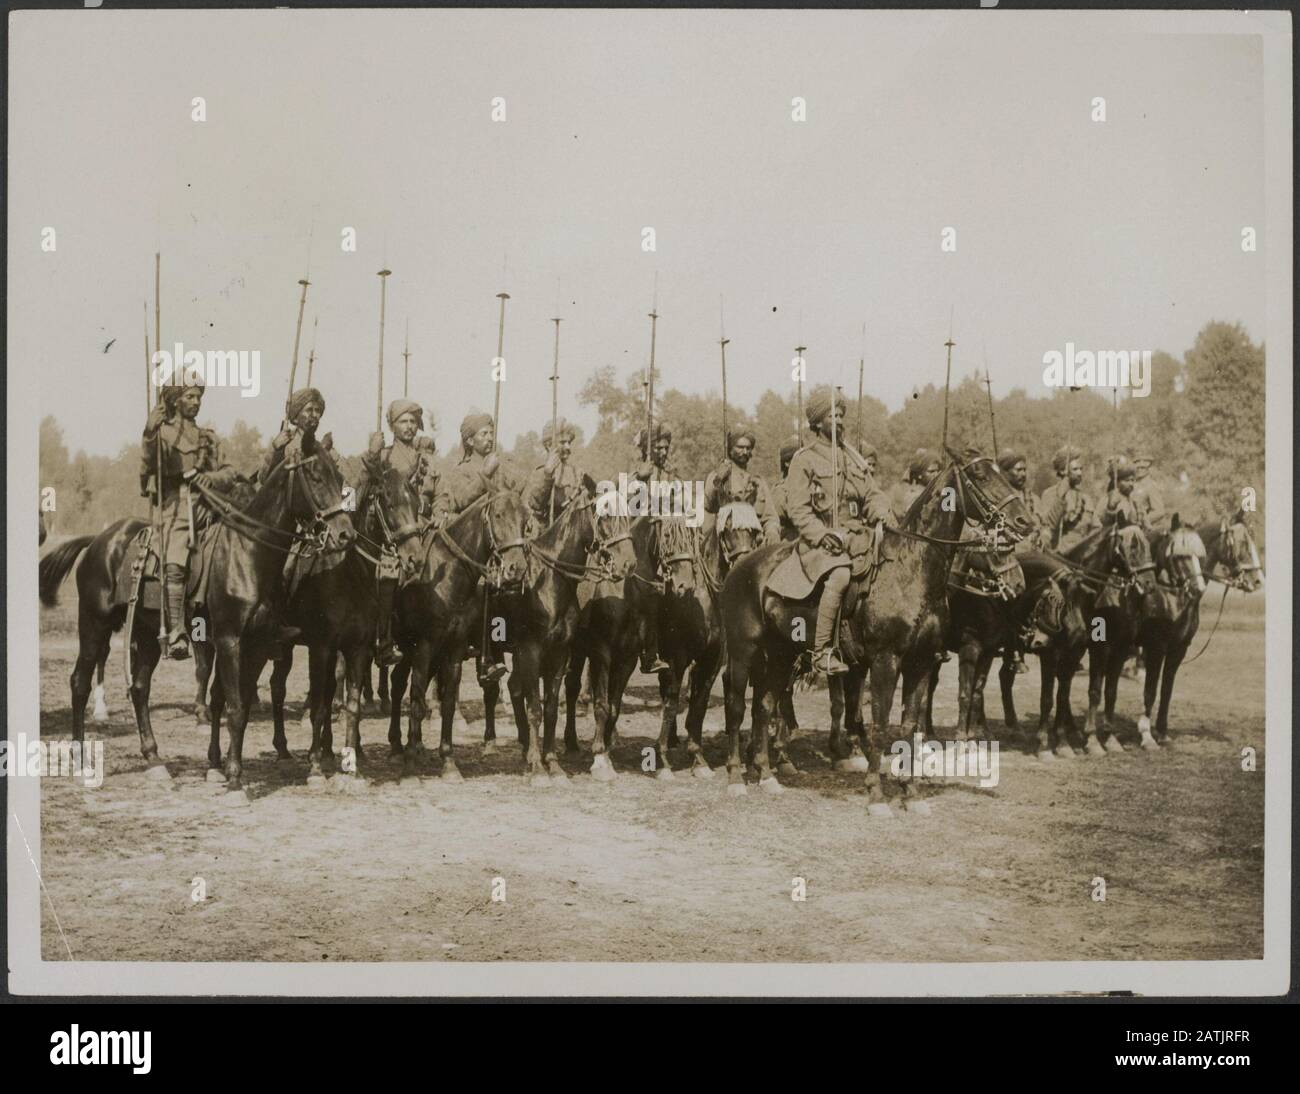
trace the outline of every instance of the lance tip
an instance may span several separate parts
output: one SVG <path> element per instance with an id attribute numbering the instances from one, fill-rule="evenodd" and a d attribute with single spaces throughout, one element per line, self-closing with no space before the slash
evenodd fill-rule
<path id="1" fill-rule="evenodd" d="M 380 270 L 377 275 L 382 277 L 386 277 L 391 275 L 392 271 L 386 268 Z"/>

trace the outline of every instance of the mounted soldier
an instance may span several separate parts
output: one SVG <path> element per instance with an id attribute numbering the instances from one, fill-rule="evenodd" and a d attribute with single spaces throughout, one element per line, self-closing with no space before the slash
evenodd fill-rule
<path id="1" fill-rule="evenodd" d="M 844 593 L 848 587 L 855 560 L 872 553 L 883 523 L 893 516 L 888 496 L 877 487 L 863 459 L 844 445 L 844 404 L 833 405 L 832 394 L 827 388 L 812 392 L 806 406 L 807 421 L 817 436 L 793 457 L 787 478 L 791 519 L 800 535 L 796 554 L 806 576 L 814 582 L 826 575 L 818 607 L 813 650 L 813 667 L 832 676 L 849 671 L 836 652 L 836 626 Z"/>
<path id="2" fill-rule="evenodd" d="M 1066 552 L 1098 526 L 1093 504 L 1081 488 L 1084 473 L 1081 455 L 1078 449 L 1064 445 L 1053 457 L 1053 466 L 1058 476 L 1058 482 L 1043 493 L 1040 499 L 1039 516 L 1049 529 L 1051 547 L 1061 553 Z"/>
<path id="3" fill-rule="evenodd" d="M 771 488 L 773 508 L 779 521 L 781 533 L 780 538 L 784 540 L 793 540 L 798 538 L 798 532 L 789 516 L 788 483 L 788 473 L 792 459 L 801 446 L 797 436 L 790 436 L 781 446 L 779 453 L 779 461 L 781 481 Z"/>
<path id="4" fill-rule="evenodd" d="M 640 450 L 643 461 L 633 475 L 634 479 L 646 484 L 651 502 L 650 519 L 655 522 L 655 516 L 675 493 L 681 503 L 681 481 L 671 463 L 672 429 L 664 423 L 655 423 L 653 427 L 653 442 L 648 445 L 644 430 L 637 431 L 632 441 Z M 670 667 L 660 655 L 658 629 L 658 594 L 647 595 L 644 607 L 645 627 L 640 663 L 641 673 L 656 675 Z"/>
<path id="5" fill-rule="evenodd" d="M 164 605 L 168 625 L 167 656 L 178 661 L 190 657 L 189 638 L 185 616 L 185 594 L 191 550 L 201 531 L 213 522 L 213 515 L 197 492 L 191 495 L 190 483 L 216 490 L 229 490 L 238 480 L 238 472 L 224 460 L 215 432 L 196 425 L 204 390 L 201 378 L 191 370 L 184 370 L 179 383 L 161 388 L 161 398 L 149 414 L 142 438 L 141 493 L 161 507 L 162 540 L 154 549 L 162 554 Z M 161 493 L 156 481 L 161 463 Z"/>
<path id="6" fill-rule="evenodd" d="M 898 511 L 900 516 L 905 514 L 931 481 L 940 473 L 940 462 L 937 456 L 932 456 L 925 448 L 919 448 L 909 464 L 907 474 L 901 491 Z"/>
<path id="7" fill-rule="evenodd" d="M 878 453 L 876 447 L 868 443 L 863 443 L 858 450 L 858 453 L 862 458 L 866 465 L 867 469 L 874 478 L 877 474 L 878 460 Z"/>
<path id="8" fill-rule="evenodd" d="M 362 468 L 356 492 L 357 509 L 362 507 L 373 485 L 381 480 L 387 467 L 398 468 L 414 487 L 419 498 L 421 517 L 428 517 L 438 485 L 438 476 L 432 467 L 433 439 L 421 435 L 424 425 L 422 407 L 411 399 L 396 399 L 388 406 L 387 419 L 393 434 L 393 443 L 385 446 L 383 431 L 377 431 L 371 435 L 366 453 L 362 456 Z M 375 660 L 382 667 L 395 666 L 402 658 L 401 650 L 393 640 L 393 601 L 402 574 L 396 557 L 384 551 L 376 568 L 376 575 L 379 610 L 376 623 Z"/>
<path id="9" fill-rule="evenodd" d="M 1043 519 L 1038 501 L 1027 488 L 1028 475 L 1027 461 L 1023 454 L 1013 450 L 1006 450 L 998 457 L 998 466 L 1006 477 L 1011 487 L 1021 499 L 1037 526 L 1036 530 L 1017 544 L 1017 551 L 1022 552 L 1028 549 L 1040 549 L 1048 543 L 1050 536 L 1050 531 Z"/>
<path id="10" fill-rule="evenodd" d="M 462 454 L 455 468 L 440 479 L 432 505 L 432 518 L 435 525 L 440 527 L 484 495 L 504 490 L 520 493 L 523 485 L 516 474 L 499 459 L 496 450 L 495 424 L 490 414 L 472 411 L 463 420 L 460 427 Z M 505 665 L 496 660 L 492 645 L 488 638 L 488 599 L 485 595 L 483 629 L 479 645 L 480 653 L 477 676 L 481 684 L 499 681 L 506 671 Z"/>
<path id="11" fill-rule="evenodd" d="M 1146 450 L 1140 450 L 1133 460 L 1135 478 L 1132 496 L 1144 518 L 1147 526 L 1153 526 L 1162 521 L 1167 515 L 1161 492 L 1150 477 L 1150 470 L 1153 461 Z"/>
<path id="12" fill-rule="evenodd" d="M 542 432 L 542 444 L 548 454 L 546 460 L 530 473 L 523 495 L 537 525 L 543 529 L 549 526 L 568 504 L 583 493 L 594 496 L 596 487 L 595 480 L 570 462 L 573 444 L 576 438 L 575 428 L 562 417 L 553 422 L 547 421 Z"/>
<path id="13" fill-rule="evenodd" d="M 711 529 L 720 510 L 727 506 L 739 503 L 751 506 L 762 526 L 765 543 L 777 543 L 781 537 L 780 517 L 766 482 L 762 477 L 749 471 L 748 467 L 756 447 L 756 434 L 749 426 L 736 426 L 728 430 L 727 439 L 728 458 L 706 476 L 703 497 L 703 510 L 706 515 L 706 530 Z"/>
<path id="14" fill-rule="evenodd" d="M 1110 488 L 1097 504 L 1100 522 L 1104 526 L 1133 524 L 1145 530 L 1149 527 L 1146 515 L 1136 493 L 1136 468 L 1125 457 L 1119 456 L 1110 462 Z"/>

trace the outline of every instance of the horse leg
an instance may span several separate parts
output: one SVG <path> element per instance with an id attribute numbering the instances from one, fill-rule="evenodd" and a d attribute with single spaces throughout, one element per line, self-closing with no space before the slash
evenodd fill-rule
<path id="1" fill-rule="evenodd" d="M 388 666 L 378 666 L 378 689 L 379 711 L 382 717 L 388 715 L 394 706 L 400 717 L 401 695 L 398 695 L 396 704 L 392 704 L 392 698 L 390 694 L 390 671 Z M 396 677 L 395 671 L 392 676 Z"/>
<path id="2" fill-rule="evenodd" d="M 1040 707 L 1039 720 L 1035 738 L 1031 738 L 1031 746 L 1035 746 L 1039 760 L 1049 760 L 1054 758 L 1051 749 L 1051 741 L 1055 700 L 1055 687 L 1058 674 L 1059 655 L 1055 649 L 1050 648 L 1039 654 L 1040 682 Z"/>
<path id="3" fill-rule="evenodd" d="M 655 747 L 655 762 L 654 773 L 656 778 L 663 781 L 673 780 L 674 776 L 668 756 L 668 751 L 676 742 L 679 693 L 682 685 L 682 668 L 680 655 L 674 651 L 667 658 L 668 670 L 658 674 L 658 682 L 661 698 L 661 727 Z"/>
<path id="4" fill-rule="evenodd" d="M 954 738 L 963 741 L 971 739 L 974 722 L 973 704 L 975 667 L 978 660 L 980 649 L 978 641 L 972 636 L 964 635 L 960 643 L 958 651 L 959 686 L 958 693 L 958 717 Z"/>
<path id="5" fill-rule="evenodd" d="M 211 684 L 210 693 L 211 713 L 207 779 L 210 782 L 224 781 L 223 763 L 220 747 L 220 724 L 225 705 L 219 672 Z M 215 667 L 216 654 L 214 648 L 212 661 Z"/>
<path id="6" fill-rule="evenodd" d="M 1148 749 L 1155 747 L 1157 743 L 1151 732 L 1152 725 L 1151 716 L 1156 704 L 1157 695 L 1163 675 L 1169 671 L 1166 663 L 1169 652 L 1163 637 L 1150 641 L 1145 648 L 1146 673 L 1143 684 L 1144 692 L 1144 713 L 1138 720 L 1141 748 Z"/>
<path id="7" fill-rule="evenodd" d="M 569 779 L 558 759 L 556 747 L 556 732 L 559 710 L 559 697 L 565 658 L 562 650 L 544 649 L 541 658 L 542 713 L 544 727 L 543 751 L 545 763 L 553 784 L 568 786 Z"/>
<path id="8" fill-rule="evenodd" d="M 517 719 L 527 726 L 526 770 L 533 787 L 551 786 L 551 776 L 547 769 L 542 747 L 544 732 L 544 722 L 537 694 L 540 670 L 540 650 L 535 642 L 528 642 L 516 650 L 508 685 Z"/>
<path id="9" fill-rule="evenodd" d="M 288 748 L 284 723 L 284 704 L 287 692 L 286 682 L 293 663 L 291 649 L 287 649 L 283 658 L 272 662 L 272 672 L 270 684 L 274 726 L 273 744 L 279 760 L 288 760 L 292 758 Z M 312 752 L 318 755 L 318 727 L 313 723 L 312 742 Z M 314 684 L 310 694 L 315 694 Z"/>
<path id="10" fill-rule="evenodd" d="M 985 708 L 985 689 L 996 651 L 990 646 L 982 648 L 973 668 L 972 685 L 972 705 L 975 728 L 980 736 L 987 738 L 988 730 Z"/>
<path id="11" fill-rule="evenodd" d="M 155 739 L 152 731 L 149 707 L 152 677 L 161 655 L 161 649 L 156 634 L 146 634 L 142 633 L 136 646 L 136 656 L 133 662 L 133 677 L 130 690 L 132 704 L 135 711 L 143 756 L 151 768 L 157 766 L 166 771 L 159 758 Z"/>
<path id="12" fill-rule="evenodd" d="M 766 672 L 762 687 L 762 701 L 752 736 L 752 762 L 757 774 L 760 788 L 777 794 L 783 789 L 772 771 L 769 752 L 770 723 L 778 717 L 779 697 L 789 683 L 793 662 L 792 656 L 782 652 L 769 652 L 766 661 Z"/>
<path id="13" fill-rule="evenodd" d="M 442 763 L 440 778 L 448 782 L 462 782 L 463 778 L 455 761 L 454 752 L 453 730 L 457 706 L 462 669 L 462 658 L 454 653 L 442 658 L 437 668 L 438 695 L 440 714 L 440 736 L 439 755 Z M 410 703 L 413 710 L 417 701 L 414 692 Z M 424 701 L 422 695 L 418 701 L 423 705 Z"/>
<path id="14" fill-rule="evenodd" d="M 394 667 L 391 677 L 381 677 L 381 680 L 391 679 L 392 692 L 388 698 L 389 704 L 384 712 L 389 718 L 389 730 L 388 737 L 391 755 L 404 754 L 401 736 L 401 707 L 411 669 L 408 657 Z M 422 750 L 422 744 L 408 736 L 406 751 L 418 752 Z M 396 703 L 390 702 L 395 695 Z"/>
<path id="15" fill-rule="evenodd" d="M 432 644 L 429 638 L 421 635 L 408 655 L 396 668 L 400 670 L 404 666 L 408 667 L 409 677 L 402 681 L 404 686 L 409 686 L 407 746 L 403 756 L 403 774 L 409 775 L 414 774 L 418 757 L 423 752 L 422 737 L 422 725 L 427 709 L 427 695 L 432 652 Z M 392 674 L 392 690 L 390 694 L 391 718 L 400 721 L 401 704 L 401 693 L 398 689 L 399 672 L 395 670 Z"/>
<path id="16" fill-rule="evenodd" d="M 1168 715 L 1174 684 L 1175 677 L 1187 650 L 1187 645 L 1171 647 L 1165 657 L 1160 689 L 1160 704 L 1155 727 L 1155 740 L 1162 745 L 1168 744 Z M 1148 676 L 1152 670 L 1148 665 Z"/>
<path id="17" fill-rule="evenodd" d="M 1098 721 L 1098 737 L 1088 742 L 1089 755 L 1104 755 L 1106 751 L 1101 739 L 1118 741 L 1114 715 L 1120 677 L 1123 673 L 1126 662 L 1131 654 L 1131 643 L 1124 641 L 1119 641 L 1112 646 L 1107 659 L 1103 681 L 1103 703 L 1102 714 Z"/>
<path id="18" fill-rule="evenodd" d="M 713 684 L 719 672 L 721 657 L 720 644 L 716 644 L 691 666 L 690 687 L 690 697 L 686 716 L 687 748 L 691 775 L 701 778 L 710 778 L 713 772 L 704 755 L 702 744 L 703 725 Z"/>
<path id="19" fill-rule="evenodd" d="M 828 752 L 835 769 L 842 770 L 841 765 L 848 759 L 850 752 L 844 731 L 845 701 L 845 691 L 841 676 L 831 676 L 828 680 L 828 693 L 830 713 L 830 730 L 828 740 Z M 782 720 L 787 720 L 785 709 L 788 696 L 782 695 Z"/>
<path id="20" fill-rule="evenodd" d="M 344 723 L 346 744 L 354 750 L 359 769 L 361 754 L 360 726 L 361 692 L 359 681 L 363 679 L 367 650 L 364 642 L 358 642 L 352 650 L 344 653 L 345 672 L 344 677 L 344 696 L 341 711 Z"/>
<path id="21" fill-rule="evenodd" d="M 310 712 L 311 734 L 308 757 L 309 761 L 308 783 L 320 786 L 324 778 L 323 763 L 325 752 L 322 734 L 323 720 L 318 714 L 319 706 L 325 692 L 324 674 L 330 666 L 327 663 L 327 652 L 324 647 L 314 644 L 308 647 L 309 688 L 308 707 Z M 276 676 L 281 665 L 277 661 L 272 676 L 272 695 L 276 695 Z M 280 696 L 284 694 L 284 683 L 282 678 L 279 686 Z"/>
<path id="22" fill-rule="evenodd" d="M 740 741 L 740 729 L 744 719 L 753 652 L 753 647 L 748 645 L 739 649 L 733 648 L 728 650 L 726 664 L 723 670 L 724 680 L 725 721 L 728 740 L 728 754 L 727 765 L 728 793 L 735 796 L 744 795 L 746 791 Z"/>
<path id="23" fill-rule="evenodd" d="M 214 649 L 210 643 L 195 641 L 193 647 L 196 693 L 194 707 L 196 726 L 211 725 L 212 714 L 208 701 L 208 697 L 215 657 Z"/>
<path id="24" fill-rule="evenodd" d="M 71 693 L 72 733 L 74 741 L 84 741 L 85 710 L 91 691 L 91 683 L 102 648 L 111 631 L 87 610 L 81 610 L 79 614 L 79 646 L 78 655 L 69 679 Z M 137 710 L 137 725 L 141 724 Z"/>
<path id="25" fill-rule="evenodd" d="M 242 656 L 238 638 L 224 638 L 217 645 L 217 668 L 223 700 L 228 709 L 227 718 L 229 741 L 225 764 L 227 791 L 233 793 L 242 791 L 242 751 L 243 737 L 249 715 L 249 692 L 255 691 L 256 681 L 250 686 L 246 678 L 250 667 Z"/>
<path id="26" fill-rule="evenodd" d="M 1013 664 L 1004 659 L 999 669 L 999 680 L 1004 716 L 1004 723 L 1010 730 L 1019 730 L 1019 724 L 1015 706 L 1013 690 L 1016 674 Z"/>
<path id="27" fill-rule="evenodd" d="M 874 736 L 862 717 L 862 701 L 865 682 L 865 668 L 861 665 L 838 679 L 842 681 L 845 706 L 845 719 L 856 745 L 846 760 L 836 765 L 839 770 L 864 773 L 879 769 L 879 758 Z"/>
<path id="28" fill-rule="evenodd" d="M 500 696 L 500 680 L 486 680 L 481 683 L 481 687 L 485 725 L 484 734 L 483 753 L 488 754 L 494 752 L 498 746 L 495 725 L 495 715 Z"/>
<path id="29" fill-rule="evenodd" d="M 870 685 L 872 700 L 873 728 L 875 733 L 887 732 L 894 694 L 900 670 L 900 659 L 897 653 L 891 650 L 881 652 L 870 664 Z M 867 777 L 865 787 L 868 803 L 868 814 L 872 816 L 889 816 L 890 812 L 883 794 L 882 779 L 878 764 L 872 764 L 872 770 Z"/>
<path id="30" fill-rule="evenodd" d="M 579 756 L 580 750 L 576 728 L 576 715 L 582 683 L 582 672 L 586 656 L 575 651 L 571 655 L 570 665 L 565 675 L 565 688 L 566 704 L 564 742 L 566 755 L 572 757 Z"/>
<path id="31" fill-rule="evenodd" d="M 589 659 L 588 683 L 593 721 L 594 725 L 592 743 L 593 756 L 591 770 L 593 778 L 602 781 L 610 781 L 615 775 L 607 749 L 612 718 L 609 697 L 609 685 L 610 669 L 607 650 L 601 650 Z"/>
<path id="32" fill-rule="evenodd" d="M 110 712 L 105 699 L 104 681 L 107 661 L 110 652 L 111 632 L 105 632 L 104 639 L 99 651 L 96 667 L 94 693 L 94 705 L 92 720 L 96 725 L 102 725 L 108 722 Z"/>
<path id="33" fill-rule="evenodd" d="M 902 718 L 899 735 L 916 743 L 921 740 L 919 729 L 923 716 L 923 711 L 934 666 L 933 655 L 920 650 L 902 661 Z M 929 813 L 929 804 L 920 797 L 915 779 L 911 777 L 911 772 L 906 771 L 899 780 L 901 787 L 903 808 L 910 812 L 924 815 Z"/>

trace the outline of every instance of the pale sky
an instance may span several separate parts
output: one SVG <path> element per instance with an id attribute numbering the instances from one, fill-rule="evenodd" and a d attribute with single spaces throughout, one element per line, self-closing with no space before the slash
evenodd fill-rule
<path id="1" fill-rule="evenodd" d="M 153 251 L 163 252 L 163 344 L 262 352 L 262 396 L 210 390 L 202 417 L 224 430 L 240 417 L 271 434 L 283 413 L 299 291 L 311 263 L 299 376 L 319 317 L 315 382 L 329 402 L 325 422 L 345 452 L 360 450 L 374 425 L 380 266 L 394 270 L 388 283 L 385 400 L 401 393 L 403 329 L 410 318 L 412 396 L 434 410 L 443 451 L 470 407 L 491 409 L 499 291 L 508 290 L 504 440 L 547 420 L 557 276 L 561 281 L 561 412 L 593 428 L 575 393 L 596 366 L 640 369 L 648 356 L 651 294 L 657 272 L 661 384 L 696 393 L 718 389 L 719 295 L 725 295 L 730 401 L 752 408 L 763 389 L 789 390 L 792 348 L 805 341 L 811 383 L 833 380 L 855 391 L 863 321 L 867 323 L 866 390 L 896 410 L 914 386 L 941 382 L 951 313 L 958 376 L 990 361 L 996 394 L 1017 386 L 1042 395 L 1042 354 L 1072 341 L 1079 347 L 1186 350 L 1207 320 L 1239 321 L 1260 341 L 1266 320 L 1262 47 L 1245 19 L 1239 35 L 1133 34 L 1121 19 L 988 13 L 381 11 L 130 12 L 103 10 L 11 15 L 9 369 L 40 372 L 42 413 L 56 413 L 72 447 L 107 455 L 139 436 L 144 416 L 143 300 L 153 306 Z M 1240 232 L 1256 227 L 1260 253 L 1243 254 Z M 40 252 L 42 227 L 57 229 L 57 252 Z M 340 251 L 343 227 L 357 229 L 357 253 Z M 946 226 L 957 228 L 957 253 L 939 249 Z M 806 99 L 807 121 L 791 121 L 792 97 Z M 505 97 L 507 121 L 490 120 L 493 97 Z M 190 120 L 193 97 L 206 99 L 207 121 Z M 1091 120 L 1093 97 L 1106 98 L 1106 122 Z M 657 251 L 641 251 L 644 226 L 655 228 Z"/>

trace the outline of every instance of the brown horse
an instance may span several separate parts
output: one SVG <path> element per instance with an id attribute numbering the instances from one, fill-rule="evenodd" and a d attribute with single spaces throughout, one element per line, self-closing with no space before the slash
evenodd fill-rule
<path id="1" fill-rule="evenodd" d="M 224 765 L 227 791 L 242 795 L 242 752 L 244 735 L 258 678 L 282 637 L 282 622 L 275 609 L 284 599 L 284 562 L 291 543 L 304 544 L 324 555 L 348 549 L 354 538 L 353 525 L 343 497 L 343 479 L 330 457 L 319 449 L 313 433 L 304 433 L 259 485 L 252 501 L 245 509 L 236 509 L 203 487 L 199 491 L 219 512 L 220 525 L 213 534 L 206 603 L 207 637 L 215 649 L 216 680 L 211 693 L 212 728 L 208 759 L 211 776 L 215 777 L 220 765 L 219 732 L 222 713 L 228 711 L 229 744 Z"/>
<path id="2" fill-rule="evenodd" d="M 844 700 L 850 713 L 859 710 L 865 674 L 870 670 L 874 730 L 885 729 L 901 671 L 903 681 L 903 735 L 910 738 L 924 720 L 930 670 L 942 645 L 947 619 L 946 582 L 959 535 L 968 520 L 995 534 L 1002 546 L 1015 543 L 1033 528 L 1028 510 L 989 457 L 963 463 L 951 450 L 946 468 L 913 503 L 900 529 L 886 529 L 881 550 L 882 562 L 866 596 L 856 579 L 846 598 L 846 639 L 841 645 L 852 670 L 843 677 Z M 726 688 L 729 792 L 745 793 L 739 738 L 747 687 L 756 668 L 755 692 L 762 697 L 753 729 L 751 751 L 762 789 L 780 791 L 769 760 L 769 724 L 780 715 L 781 696 L 789 686 L 796 659 L 807 647 L 814 628 L 819 590 L 802 601 L 786 600 L 766 591 L 767 578 L 796 545 L 785 543 L 762 547 L 736 565 L 721 589 L 728 656 Z M 882 798 L 879 759 L 873 732 L 863 729 L 861 743 L 871 768 L 866 789 L 873 814 L 887 808 Z M 842 738 L 829 741 L 833 759 L 847 758 L 849 751 Z M 903 780 L 905 799 L 915 809 L 910 781 Z"/>
<path id="3" fill-rule="evenodd" d="M 481 578 L 493 590 L 515 589 L 524 579 L 526 564 L 524 533 L 529 514 L 520 497 L 509 490 L 484 494 L 440 529 L 426 527 L 419 538 L 420 561 L 418 573 L 396 593 L 396 638 L 406 656 L 392 671 L 389 742 L 394 751 L 403 753 L 403 774 L 414 775 L 422 752 L 422 723 L 428 712 L 426 697 L 431 675 L 436 673 L 441 720 L 441 778 L 454 782 L 463 779 L 455 761 L 452 732 L 462 668 L 469 645 L 479 637 L 483 616 L 476 588 Z M 400 727 L 402 700 L 409 678 L 410 686 L 407 744 L 401 748 Z"/>
<path id="4" fill-rule="evenodd" d="M 1157 568 L 1159 590 L 1139 628 L 1137 642 L 1143 651 L 1146 673 L 1144 684 L 1144 713 L 1138 720 L 1141 747 L 1148 749 L 1168 743 L 1168 714 L 1175 678 L 1199 626 L 1200 603 L 1208 579 L 1219 566 L 1224 570 L 1225 599 L 1229 587 L 1248 593 L 1258 589 L 1262 580 L 1258 552 L 1241 512 L 1221 521 L 1205 523 L 1194 530 L 1181 524 L 1178 514 L 1174 514 L 1168 529 L 1148 532 L 1152 556 Z M 1159 693 L 1159 705 L 1153 728 L 1151 717 Z"/>

